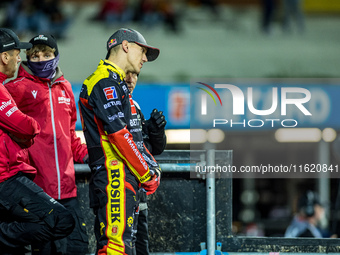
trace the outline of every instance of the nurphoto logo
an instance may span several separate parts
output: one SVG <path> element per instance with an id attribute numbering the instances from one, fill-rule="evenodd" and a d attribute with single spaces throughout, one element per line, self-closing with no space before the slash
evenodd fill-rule
<path id="1" fill-rule="evenodd" d="M 311 112 L 308 108 L 308 104 L 312 98 L 312 94 L 308 89 L 300 87 L 284 86 L 274 86 L 270 87 L 266 86 L 258 86 L 248 87 L 219 83 L 211 85 L 201 82 L 196 82 L 204 87 L 197 87 L 200 91 L 200 114 L 204 119 L 204 116 L 214 116 L 212 123 L 212 127 L 222 128 L 221 126 L 227 125 L 231 127 L 238 125 L 238 127 L 259 128 L 266 125 L 272 127 L 296 127 L 299 123 L 297 118 L 291 118 L 299 114 L 305 116 L 312 116 Z M 226 118 L 227 112 L 231 112 L 231 118 Z M 209 100 L 215 103 L 209 104 Z"/>

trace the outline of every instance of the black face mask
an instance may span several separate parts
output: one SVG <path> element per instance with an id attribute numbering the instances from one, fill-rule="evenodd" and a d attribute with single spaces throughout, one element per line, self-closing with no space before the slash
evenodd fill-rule
<path id="1" fill-rule="evenodd" d="M 33 62 L 29 60 L 27 61 L 28 65 L 28 66 L 33 73 L 35 75 L 42 78 L 52 79 L 55 75 L 57 66 L 58 66 L 59 60 L 59 55 L 53 59 L 45 61 L 37 62 Z"/>

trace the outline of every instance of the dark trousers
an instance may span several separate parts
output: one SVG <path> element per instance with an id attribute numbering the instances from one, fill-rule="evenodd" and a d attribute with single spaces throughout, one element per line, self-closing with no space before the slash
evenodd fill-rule
<path id="1" fill-rule="evenodd" d="M 146 192 L 140 189 L 139 194 L 140 194 L 139 213 L 137 226 L 137 230 L 136 239 L 137 237 L 136 244 L 136 251 L 137 255 L 149 255 L 149 245 L 148 224 L 148 216 L 147 197 Z"/>
<path id="2" fill-rule="evenodd" d="M 32 250 L 32 255 L 38 254 L 61 255 L 84 255 L 89 253 L 88 246 L 88 238 L 86 230 L 86 226 L 85 221 L 80 208 L 79 202 L 77 198 L 70 198 L 68 199 L 58 200 L 58 202 L 62 204 L 72 214 L 75 221 L 75 227 L 71 234 L 64 238 L 59 240 L 49 242 L 42 245 L 34 246 Z"/>
<path id="3" fill-rule="evenodd" d="M 49 196 L 39 187 L 23 174 L 20 173 L 1 183 L 0 184 L 0 254 L 10 254 L 11 249 L 15 255 L 19 254 L 15 250 L 21 249 L 26 245 L 40 243 L 46 243 L 52 240 L 57 240 L 65 237 L 71 233 L 75 224 L 73 216 L 65 207 Z"/>
<path id="4" fill-rule="evenodd" d="M 139 213 L 138 219 L 137 230 L 136 251 L 137 255 L 149 255 L 149 246 L 148 227 L 148 219 L 147 221 L 148 214 L 148 210 L 146 209 L 144 210 L 140 210 Z"/>

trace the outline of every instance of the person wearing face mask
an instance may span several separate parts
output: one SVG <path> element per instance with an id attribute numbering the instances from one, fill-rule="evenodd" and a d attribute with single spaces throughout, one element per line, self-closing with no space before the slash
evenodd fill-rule
<path id="1" fill-rule="evenodd" d="M 85 225 L 77 197 L 77 190 L 75 180 L 74 162 L 85 163 L 88 156 L 86 145 L 81 143 L 75 132 L 76 114 L 76 106 L 71 85 L 65 78 L 58 64 L 60 56 L 55 38 L 51 35 L 37 35 L 29 41 L 34 46 L 26 51 L 27 61 L 23 61 L 20 65 L 17 78 L 7 83 L 6 87 L 22 112 L 34 118 L 41 125 L 41 134 L 36 137 L 34 145 L 28 149 L 31 165 L 37 169 L 37 175 L 34 180 L 46 193 L 70 210 L 76 222 L 76 226 L 73 232 L 68 237 L 35 249 L 40 254 L 88 254 L 88 239 Z"/>

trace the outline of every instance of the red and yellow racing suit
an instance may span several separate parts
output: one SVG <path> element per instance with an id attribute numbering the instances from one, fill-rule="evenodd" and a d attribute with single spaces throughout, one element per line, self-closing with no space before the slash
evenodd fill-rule
<path id="1" fill-rule="evenodd" d="M 109 60 L 101 60 L 96 71 L 85 80 L 80 93 L 79 106 L 84 132 L 89 154 L 89 164 L 92 171 L 92 178 L 90 182 L 90 201 L 96 215 L 95 227 L 98 254 L 133 254 L 135 238 L 135 216 L 138 212 L 138 190 L 141 183 L 151 180 L 150 169 L 159 166 L 153 157 L 144 146 L 140 121 L 137 117 L 137 112 L 131 96 L 124 80 L 125 74 L 123 70 Z"/>

